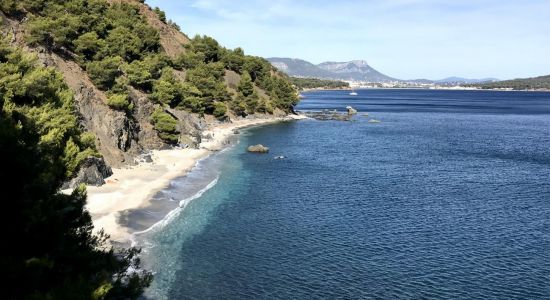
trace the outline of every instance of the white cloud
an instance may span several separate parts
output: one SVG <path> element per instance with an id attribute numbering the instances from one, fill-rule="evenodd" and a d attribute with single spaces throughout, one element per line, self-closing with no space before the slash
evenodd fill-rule
<path id="1" fill-rule="evenodd" d="M 550 34 L 550 1 L 538 0 L 515 1 L 509 0 L 480 0 L 476 1 L 440 0 L 350 0 L 346 1 L 280 0 L 235 1 L 199 0 L 184 3 L 165 0 L 147 1 L 161 7 L 190 34 L 202 33 L 214 36 L 223 44 L 230 47 L 241 46 L 250 53 L 263 56 L 287 56 L 304 58 L 312 61 L 365 59 L 389 75 L 405 78 L 425 77 L 434 78 L 452 75 L 475 77 L 518 77 L 550 73 Z"/>

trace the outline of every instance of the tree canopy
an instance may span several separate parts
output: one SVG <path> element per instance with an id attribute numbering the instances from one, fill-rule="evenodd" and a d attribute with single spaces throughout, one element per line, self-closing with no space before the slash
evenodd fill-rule
<path id="1" fill-rule="evenodd" d="M 52 69 L 39 66 L 34 56 L 12 47 L 2 40 L 0 44 L 0 130 L 0 156 L 2 167 L 0 173 L 0 183 L 6 199 L 5 208 L 9 213 L 1 219 L 5 243 L 0 260 L 0 266 L 6 273 L 3 295 L 5 299 L 106 299 L 137 298 L 151 281 L 151 275 L 139 268 L 138 250 L 132 249 L 116 252 L 106 244 L 107 236 L 101 233 L 97 235 L 92 233 L 93 227 L 90 216 L 84 208 L 87 193 L 82 185 L 69 195 L 58 192 L 61 186 L 77 168 L 84 157 L 97 155 L 93 135 L 80 130 L 73 112 L 73 96 L 63 81 L 61 75 Z"/>

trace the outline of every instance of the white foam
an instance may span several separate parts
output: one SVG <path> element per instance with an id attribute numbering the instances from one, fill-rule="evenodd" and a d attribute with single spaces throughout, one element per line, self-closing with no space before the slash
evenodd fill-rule
<path id="1" fill-rule="evenodd" d="M 132 247 L 136 246 L 137 243 L 134 236 L 149 232 L 155 229 L 161 229 L 167 225 L 181 213 L 190 202 L 196 199 L 201 197 L 204 193 L 216 185 L 219 179 L 219 175 L 213 180 L 209 184 L 199 191 L 192 196 L 184 199 L 179 202 L 179 206 L 168 213 L 164 218 L 143 231 L 134 232 L 131 236 L 130 239 Z"/>

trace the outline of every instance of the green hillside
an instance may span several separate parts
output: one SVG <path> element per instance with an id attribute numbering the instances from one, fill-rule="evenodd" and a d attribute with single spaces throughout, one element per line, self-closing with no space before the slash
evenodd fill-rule
<path id="1" fill-rule="evenodd" d="M 502 81 L 481 84 L 473 85 L 469 85 L 485 89 L 502 89 L 525 90 L 529 90 L 550 89 L 550 75 L 545 76 L 535 77 L 534 78 L 518 79 Z"/>
<path id="2" fill-rule="evenodd" d="M 69 195 L 60 192 L 62 185 L 75 176 L 84 160 L 90 157 L 105 157 L 108 162 L 126 163 L 131 155 L 181 142 L 184 137 L 195 138 L 200 124 L 207 118 L 223 121 L 252 114 L 289 114 L 298 100 L 297 93 L 288 77 L 276 71 L 269 62 L 261 58 L 245 55 L 242 49 L 226 49 L 211 37 L 199 36 L 189 39 L 158 9 L 153 10 L 141 1 L 69 0 L 1 0 L 2 37 L 0 45 L 0 154 L 2 161 L 0 176 L 7 214 L 1 219 L 4 230 L 4 249 L 0 266 L 9 276 L 4 282 L 3 299 L 138 299 L 151 280 L 151 274 L 141 269 L 136 249 L 112 248 L 104 234 L 94 234 L 91 217 L 85 209 L 86 192 L 82 185 Z"/>

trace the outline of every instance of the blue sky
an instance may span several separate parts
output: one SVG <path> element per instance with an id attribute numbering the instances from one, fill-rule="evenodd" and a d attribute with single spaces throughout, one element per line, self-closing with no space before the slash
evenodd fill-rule
<path id="1" fill-rule="evenodd" d="M 550 74 L 550 0 L 347 0 L 343 1 L 307 0 L 257 0 L 253 1 L 203 0 L 147 0 L 148 5 L 162 8 L 169 18 L 177 22 L 187 35 L 204 34 L 214 37 L 224 46 L 229 48 L 242 47 L 246 53 L 266 57 L 289 57 L 305 59 L 314 63 L 362 59 L 378 70 L 393 77 L 405 79 L 421 78 L 436 79 L 452 76 L 475 78 L 496 77 L 502 79 L 537 76 Z"/>

